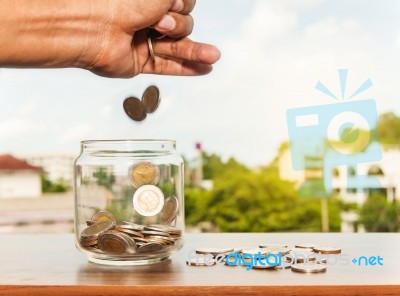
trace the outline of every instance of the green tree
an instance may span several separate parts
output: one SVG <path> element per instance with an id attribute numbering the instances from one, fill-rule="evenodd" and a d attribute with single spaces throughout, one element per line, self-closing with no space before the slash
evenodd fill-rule
<path id="1" fill-rule="evenodd" d="M 361 208 L 360 213 L 359 222 L 363 224 L 365 228 L 368 232 L 398 232 L 400 229 L 400 207 L 399 203 L 395 200 L 392 202 L 388 202 L 386 196 L 382 194 L 375 193 L 370 195 Z"/>
<path id="2" fill-rule="evenodd" d="M 112 172 L 109 173 L 106 167 L 100 167 L 98 170 L 93 173 L 93 177 L 97 179 L 97 183 L 98 185 L 106 187 L 107 189 L 111 189 L 115 181 L 115 177 L 112 173 Z"/>
<path id="3" fill-rule="evenodd" d="M 70 186 L 69 185 L 65 180 L 61 179 L 57 180 L 56 182 L 52 182 L 48 177 L 47 174 L 42 174 L 41 176 L 42 192 L 45 193 L 57 193 L 66 192 L 70 190 Z"/>
<path id="4" fill-rule="evenodd" d="M 316 199 L 299 198 L 293 183 L 281 180 L 275 167 L 271 166 L 258 171 L 253 171 L 232 159 L 220 167 L 220 173 L 214 177 L 214 188 L 209 192 L 199 189 L 186 190 L 186 203 L 187 223 L 192 225 L 204 221 L 210 221 L 222 231 L 233 232 L 256 232 L 279 231 L 321 231 L 320 201 Z M 340 230 L 340 220 L 338 204 L 334 199 L 330 200 L 331 218 L 331 230 Z"/>
<path id="5" fill-rule="evenodd" d="M 380 142 L 383 144 L 400 144 L 400 117 L 397 117 L 396 113 L 390 112 L 389 113 L 385 113 L 380 116 L 379 119 L 379 128 Z"/>

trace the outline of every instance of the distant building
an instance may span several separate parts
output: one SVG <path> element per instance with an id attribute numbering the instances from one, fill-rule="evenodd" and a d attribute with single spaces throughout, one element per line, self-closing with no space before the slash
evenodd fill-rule
<path id="1" fill-rule="evenodd" d="M 365 202 L 369 194 L 373 192 L 379 192 L 385 195 L 389 201 L 395 200 L 400 200 L 400 150 L 398 146 L 383 146 L 383 152 L 382 159 L 376 162 L 360 163 L 355 167 L 351 166 L 338 166 L 333 168 L 332 177 L 332 193 L 347 202 L 352 202 L 361 205 Z M 300 171 L 293 170 L 290 150 L 286 149 L 280 154 L 278 164 L 280 177 L 285 180 L 293 181 L 298 186 L 308 180 L 319 179 L 323 178 L 322 168 L 316 169 L 308 169 Z M 357 176 L 374 176 L 379 182 L 379 187 L 372 188 L 367 186 L 355 188 L 350 185 L 352 180 L 357 179 Z M 354 212 L 342 213 L 342 224 L 341 228 L 342 232 L 350 232 L 354 231 L 354 226 L 359 216 Z"/>
<path id="2" fill-rule="evenodd" d="M 72 186 L 73 182 L 73 178 L 74 162 L 76 158 L 76 155 L 64 154 L 22 154 L 18 157 L 25 159 L 29 163 L 33 165 L 42 167 L 46 174 L 48 179 L 53 182 L 61 180 L 65 181 Z"/>
<path id="3" fill-rule="evenodd" d="M 42 168 L 37 166 L 32 165 L 23 160 L 18 159 L 10 155 L 0 155 L 0 199 L 23 198 L 36 198 L 40 197 L 42 193 L 41 186 L 41 178 Z"/>

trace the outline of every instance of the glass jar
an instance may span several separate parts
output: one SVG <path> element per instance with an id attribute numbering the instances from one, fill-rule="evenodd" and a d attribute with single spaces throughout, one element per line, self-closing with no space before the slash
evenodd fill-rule
<path id="1" fill-rule="evenodd" d="M 183 159 L 175 150 L 176 142 L 171 140 L 108 140 L 104 141 L 81 141 L 81 153 L 75 163 L 75 235 L 77 248 L 88 256 L 89 261 L 96 263 L 112 265 L 138 265 L 156 263 L 170 258 L 172 254 L 183 246 L 184 216 L 184 196 Z"/>

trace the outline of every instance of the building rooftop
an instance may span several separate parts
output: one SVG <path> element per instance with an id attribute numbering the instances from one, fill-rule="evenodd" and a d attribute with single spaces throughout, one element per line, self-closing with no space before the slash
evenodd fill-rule
<path id="1" fill-rule="evenodd" d="M 5 155 L 0 155 L 0 170 L 25 170 L 42 171 L 41 167 L 31 165 L 26 162 L 26 161 L 18 159 L 12 156 L 12 155 L 7 154 Z"/>

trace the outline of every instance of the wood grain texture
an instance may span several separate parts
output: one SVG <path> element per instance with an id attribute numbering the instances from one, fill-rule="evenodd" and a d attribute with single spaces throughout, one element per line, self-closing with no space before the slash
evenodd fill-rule
<path id="1" fill-rule="evenodd" d="M 171 261 L 145 266 L 113 267 L 88 263 L 84 255 L 75 249 L 72 235 L 0 235 L 0 243 L 1 260 L 0 267 L 0 295 L 208 295 L 303 295 L 400 295 L 400 234 L 349 234 L 281 233 L 277 234 L 259 233 L 241 233 L 239 234 L 189 234 L 185 236 L 185 247 L 172 257 Z M 198 247 L 255 247 L 259 244 L 268 242 L 294 244 L 307 242 L 330 246 L 342 247 L 342 258 L 348 259 L 347 265 L 331 262 L 326 273 L 316 274 L 301 274 L 286 270 L 275 271 L 269 270 L 254 270 L 246 271 L 244 267 L 230 267 L 220 264 L 210 267 L 194 267 L 185 265 L 190 252 Z M 384 266 L 359 266 L 350 262 L 353 258 L 361 256 L 379 256 L 383 258 Z"/>

